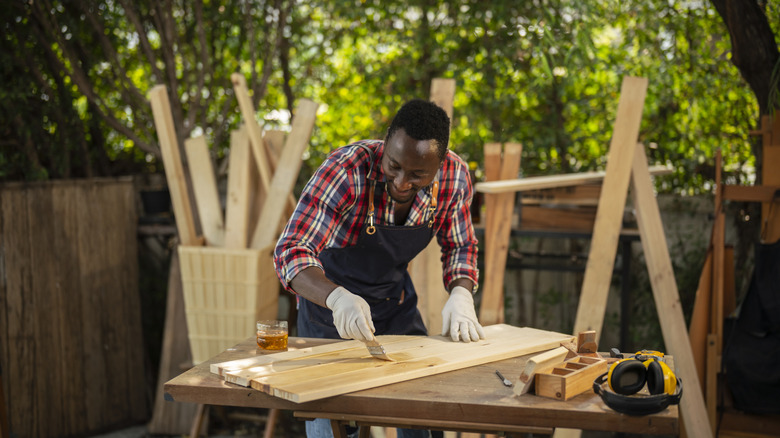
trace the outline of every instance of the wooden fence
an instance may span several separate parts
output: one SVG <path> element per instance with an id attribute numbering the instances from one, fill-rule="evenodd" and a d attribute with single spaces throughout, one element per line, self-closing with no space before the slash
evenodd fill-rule
<path id="1" fill-rule="evenodd" d="M 42 437 L 83 435 L 120 425 L 137 423 L 148 418 L 139 292 L 136 230 L 137 220 L 133 184 L 129 178 L 35 183 L 9 183 L 0 185 L 0 367 L 11 436 Z"/>

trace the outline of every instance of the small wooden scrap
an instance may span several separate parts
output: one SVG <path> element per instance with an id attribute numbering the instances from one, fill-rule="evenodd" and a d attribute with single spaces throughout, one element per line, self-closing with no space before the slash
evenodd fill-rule
<path id="1" fill-rule="evenodd" d="M 595 330 L 590 330 L 586 331 L 578 332 L 577 345 L 577 354 L 580 356 L 585 356 L 599 358 L 598 349 L 598 345 L 597 338 Z"/>
<path id="2" fill-rule="evenodd" d="M 515 383 L 513 391 L 518 396 L 528 393 L 533 386 L 534 380 L 534 376 L 538 373 L 544 372 L 563 362 L 569 352 L 568 348 L 562 346 L 532 357 L 527 361 L 524 369 Z"/>

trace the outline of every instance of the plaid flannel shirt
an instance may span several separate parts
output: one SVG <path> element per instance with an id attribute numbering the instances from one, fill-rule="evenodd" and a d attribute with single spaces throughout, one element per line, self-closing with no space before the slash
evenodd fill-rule
<path id="1" fill-rule="evenodd" d="M 285 288 L 294 293 L 289 284 L 298 273 L 311 266 L 324 269 L 317 256 L 323 249 L 348 247 L 355 244 L 366 222 L 368 210 L 368 189 L 367 178 L 382 183 L 387 181 L 380 164 L 385 142 L 377 140 L 364 140 L 337 149 L 330 154 L 308 182 L 291 217 L 277 242 L 274 253 L 274 262 L 277 274 Z M 434 225 L 437 240 L 442 250 L 443 278 L 444 285 L 449 285 L 453 280 L 464 277 L 472 280 L 476 288 L 478 276 L 477 263 L 477 242 L 471 220 L 470 209 L 473 191 L 466 163 L 455 152 L 449 151 L 436 177 L 439 181 L 438 205 Z M 404 226 L 420 225 L 428 222 L 427 211 L 431 197 L 432 185 L 419 190 Z M 382 193 L 381 200 L 375 203 L 375 225 L 394 225 L 394 204 L 381 183 L 377 184 L 377 191 Z M 367 152 L 359 144 L 366 145 L 374 151 L 374 161 L 370 164 Z"/>

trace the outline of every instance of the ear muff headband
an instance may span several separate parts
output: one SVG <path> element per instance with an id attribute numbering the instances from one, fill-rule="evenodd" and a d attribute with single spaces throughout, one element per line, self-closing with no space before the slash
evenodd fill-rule
<path id="1" fill-rule="evenodd" d="M 608 388 L 607 380 L 609 373 L 607 372 L 596 378 L 593 384 L 593 391 L 600 396 L 606 405 L 612 409 L 618 412 L 629 415 L 647 415 L 659 412 L 665 409 L 670 405 L 679 403 L 682 395 L 682 381 L 678 378 L 675 379 L 675 385 L 676 391 L 671 395 L 664 393 L 649 396 L 641 395 L 628 396 L 615 393 Z"/>

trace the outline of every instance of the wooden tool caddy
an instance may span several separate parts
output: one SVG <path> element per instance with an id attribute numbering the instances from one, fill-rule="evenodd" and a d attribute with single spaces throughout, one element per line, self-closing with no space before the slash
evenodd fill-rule
<path id="1" fill-rule="evenodd" d="M 565 401 L 590 389 L 595 379 L 607 370 L 608 362 L 604 359 L 585 356 L 578 356 L 563 362 L 547 371 L 535 375 L 535 386 L 537 395 Z"/>

